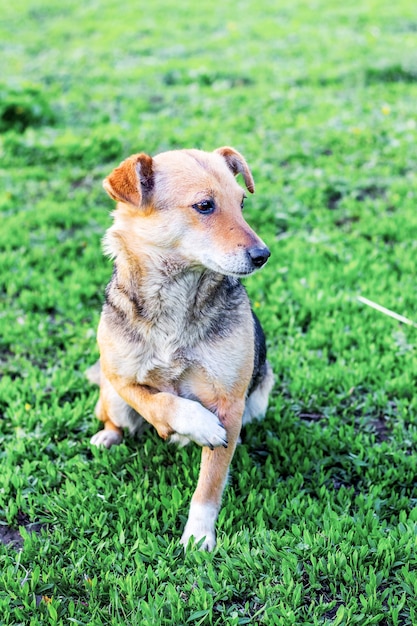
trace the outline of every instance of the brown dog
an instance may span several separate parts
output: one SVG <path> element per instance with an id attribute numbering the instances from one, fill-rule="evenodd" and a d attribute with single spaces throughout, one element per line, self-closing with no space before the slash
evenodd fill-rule
<path id="1" fill-rule="evenodd" d="M 104 240 L 105 249 L 114 260 L 114 272 L 108 287 L 98 331 L 100 362 L 90 370 L 89 378 L 100 385 L 100 398 L 95 412 L 105 427 L 90 440 L 95 445 L 110 446 L 121 442 L 123 427 L 135 434 L 141 430 L 143 418 L 155 427 L 160 437 L 183 444 L 191 440 L 203 447 L 200 475 L 181 542 L 186 547 L 191 536 L 205 549 L 211 550 L 215 544 L 215 525 L 230 464 L 242 424 L 264 415 L 273 381 L 272 369 L 266 359 L 265 341 L 259 322 L 252 312 L 247 295 L 239 279 L 252 273 L 267 261 L 270 251 L 243 219 L 242 210 L 245 194 L 234 178 L 242 173 L 248 191 L 255 192 L 253 179 L 245 159 L 232 148 L 224 147 L 209 153 L 197 150 L 185 150 L 162 153 L 153 158 L 145 154 L 135 154 L 124 161 L 104 181 L 104 189 L 118 203 L 113 223 Z"/>

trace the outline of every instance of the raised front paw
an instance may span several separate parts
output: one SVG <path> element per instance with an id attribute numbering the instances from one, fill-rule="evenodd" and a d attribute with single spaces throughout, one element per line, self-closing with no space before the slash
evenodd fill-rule
<path id="1" fill-rule="evenodd" d="M 192 429 L 189 435 L 190 439 L 199 445 L 208 447 L 213 450 L 216 447 L 222 446 L 226 448 L 228 447 L 227 433 L 224 427 L 215 415 L 206 410 L 207 413 L 214 417 L 214 419 L 207 420 L 206 416 L 195 418 L 192 421 Z"/>
<path id="2" fill-rule="evenodd" d="M 217 416 L 197 402 L 185 399 L 181 399 L 182 403 L 182 409 L 172 421 L 172 426 L 179 437 L 174 434 L 171 439 L 174 442 L 183 443 L 184 437 L 202 446 L 207 446 L 212 449 L 221 446 L 227 448 L 228 443 L 226 430 L 219 420 Z"/>

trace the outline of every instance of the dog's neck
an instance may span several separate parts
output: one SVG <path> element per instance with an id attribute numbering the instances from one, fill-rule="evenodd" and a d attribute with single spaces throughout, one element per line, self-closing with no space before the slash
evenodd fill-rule
<path id="1" fill-rule="evenodd" d="M 172 257 L 153 257 L 151 261 L 144 256 L 140 263 L 120 253 L 115 260 L 113 277 L 109 285 L 107 294 L 114 303 L 118 293 L 124 300 L 129 299 L 136 318 L 141 318 L 145 321 L 156 323 L 160 320 L 173 317 L 178 321 L 183 320 L 184 324 L 191 323 L 205 317 L 210 318 L 213 306 L 219 298 L 223 301 L 228 300 L 228 296 L 240 284 L 237 279 L 200 267 L 190 268 L 180 261 Z"/>

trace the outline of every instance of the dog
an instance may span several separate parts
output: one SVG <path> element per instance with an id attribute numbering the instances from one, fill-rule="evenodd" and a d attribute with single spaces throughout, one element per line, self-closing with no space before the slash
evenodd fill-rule
<path id="1" fill-rule="evenodd" d="M 192 441 L 202 447 L 202 460 L 197 486 L 191 501 L 188 519 L 181 540 L 184 548 L 194 541 L 201 549 L 212 550 L 216 543 L 215 526 L 230 465 L 243 423 L 264 416 L 273 382 L 272 368 L 266 358 L 265 338 L 260 323 L 252 311 L 247 294 L 239 279 L 264 266 L 270 255 L 268 248 L 245 221 L 242 214 L 245 192 L 235 179 L 242 174 L 248 192 L 254 193 L 254 180 L 244 157 L 232 147 L 222 147 L 210 153 L 196 149 L 168 151 L 152 157 L 144 153 L 134 154 L 122 162 L 103 182 L 104 189 L 117 204 L 112 225 L 104 237 L 104 250 L 114 261 L 113 275 L 107 287 L 98 332 L 100 360 L 88 373 L 90 380 L 101 385 L 96 414 L 105 427 L 91 438 L 91 444 L 108 448 L 121 442 L 124 428 L 137 435 L 142 429 L 145 420 L 155 427 L 160 437 L 182 445 Z"/>

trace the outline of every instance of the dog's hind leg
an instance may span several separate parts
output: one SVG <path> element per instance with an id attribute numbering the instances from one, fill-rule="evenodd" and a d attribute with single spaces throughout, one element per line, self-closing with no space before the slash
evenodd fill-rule
<path id="1" fill-rule="evenodd" d="M 104 428 L 96 433 L 91 439 L 91 445 L 109 447 L 120 444 L 123 438 L 123 428 L 128 428 L 132 434 L 137 434 L 142 428 L 144 421 L 142 417 L 133 409 L 119 396 L 110 383 L 101 372 L 100 375 L 100 397 L 95 410 L 97 418 L 104 423 Z"/>
<path id="2" fill-rule="evenodd" d="M 106 394 L 101 390 L 99 399 L 95 408 L 95 413 L 97 418 L 104 423 L 104 429 L 95 434 L 90 441 L 93 445 L 109 448 L 113 445 L 118 445 L 123 439 L 122 429 L 117 426 L 112 420 L 109 413 L 109 401 L 104 397 Z M 103 381 L 101 372 L 100 359 L 95 364 L 90 367 L 85 373 L 88 380 L 92 383 L 100 386 Z"/>
<path id="3" fill-rule="evenodd" d="M 101 403 L 99 400 L 96 407 L 96 414 L 99 419 L 104 422 L 104 429 L 99 431 L 91 438 L 90 443 L 96 446 L 103 446 L 109 449 L 112 445 L 116 445 L 120 444 L 123 438 L 123 434 L 122 429 L 117 426 L 108 418 L 106 419 L 102 412 Z"/>
<path id="4" fill-rule="evenodd" d="M 264 362 L 262 375 L 252 391 L 251 391 L 246 400 L 245 410 L 243 415 L 242 424 L 243 426 L 255 419 L 261 420 L 265 415 L 268 405 L 269 396 L 274 384 L 274 377 L 271 365 L 268 361 Z"/>

